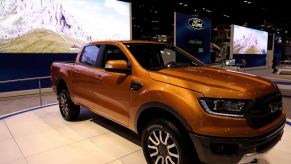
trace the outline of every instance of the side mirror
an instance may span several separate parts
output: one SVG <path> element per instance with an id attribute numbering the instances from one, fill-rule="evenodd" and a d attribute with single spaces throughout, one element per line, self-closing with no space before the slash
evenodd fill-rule
<path id="1" fill-rule="evenodd" d="M 127 74 L 131 72 L 131 70 L 128 66 L 127 62 L 124 60 L 110 60 L 106 62 L 105 66 L 105 70 L 110 72 L 125 73 Z"/>

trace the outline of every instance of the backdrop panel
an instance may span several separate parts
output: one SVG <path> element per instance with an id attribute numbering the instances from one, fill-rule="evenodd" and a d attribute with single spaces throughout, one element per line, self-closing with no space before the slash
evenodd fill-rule
<path id="1" fill-rule="evenodd" d="M 211 20 L 208 19 L 181 13 L 175 12 L 175 45 L 185 50 L 203 62 L 207 64 L 211 63 L 210 45 L 211 43 Z"/>

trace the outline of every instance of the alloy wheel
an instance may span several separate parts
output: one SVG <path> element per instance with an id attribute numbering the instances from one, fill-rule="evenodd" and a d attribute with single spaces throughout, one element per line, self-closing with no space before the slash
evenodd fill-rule
<path id="1" fill-rule="evenodd" d="M 168 132 L 161 130 L 155 130 L 151 132 L 148 138 L 148 151 L 150 155 L 150 157 L 155 164 L 177 164 L 179 163 L 179 159 L 180 157 L 178 149 L 174 139 L 173 138 Z"/>
<path id="2" fill-rule="evenodd" d="M 68 104 L 69 106 L 68 101 L 68 99 L 65 93 L 61 93 L 59 99 L 60 99 L 59 103 L 60 101 L 60 106 L 61 112 L 64 117 L 68 117 L 69 113 L 69 111 Z"/>

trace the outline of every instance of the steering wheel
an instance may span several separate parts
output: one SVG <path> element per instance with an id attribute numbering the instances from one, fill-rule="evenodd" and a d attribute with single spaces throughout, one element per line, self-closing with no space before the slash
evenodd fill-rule
<path id="1" fill-rule="evenodd" d="M 176 62 L 172 61 L 169 62 L 165 65 L 169 68 L 171 68 L 171 67 L 176 65 Z"/>

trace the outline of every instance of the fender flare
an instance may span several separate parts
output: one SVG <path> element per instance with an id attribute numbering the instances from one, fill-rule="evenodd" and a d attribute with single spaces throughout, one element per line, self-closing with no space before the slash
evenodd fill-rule
<path id="1" fill-rule="evenodd" d="M 161 109 L 170 114 L 174 117 L 184 126 L 187 131 L 193 131 L 191 127 L 184 118 L 171 107 L 165 104 L 158 102 L 150 102 L 141 106 L 138 111 L 135 118 L 135 129 L 137 133 L 138 131 L 138 121 L 140 117 L 141 114 L 146 110 L 150 108 L 157 108 Z"/>

